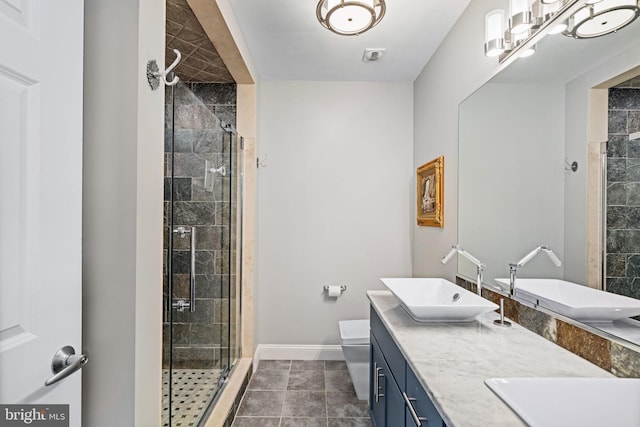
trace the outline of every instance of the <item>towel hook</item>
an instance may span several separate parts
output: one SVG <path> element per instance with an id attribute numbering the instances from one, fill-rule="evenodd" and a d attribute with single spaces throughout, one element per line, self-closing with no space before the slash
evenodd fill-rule
<path id="1" fill-rule="evenodd" d="M 160 71 L 157 64 L 155 60 L 148 61 L 147 66 L 146 72 L 148 81 L 152 90 L 156 90 L 159 86 L 161 80 L 167 86 L 173 86 L 177 84 L 179 80 L 179 76 L 174 76 L 174 78 L 170 81 L 167 80 L 167 75 L 173 71 L 181 60 L 181 54 L 178 49 L 173 49 L 173 51 L 176 55 L 175 59 L 169 67 L 165 71 Z"/>

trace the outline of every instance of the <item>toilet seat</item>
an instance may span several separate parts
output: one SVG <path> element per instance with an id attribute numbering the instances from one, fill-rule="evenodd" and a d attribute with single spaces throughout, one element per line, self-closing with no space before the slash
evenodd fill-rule
<path id="1" fill-rule="evenodd" d="M 369 333 L 369 319 L 362 319 L 360 320 L 355 320 L 339 321 L 340 341 L 342 345 L 368 345 L 370 342 Z"/>

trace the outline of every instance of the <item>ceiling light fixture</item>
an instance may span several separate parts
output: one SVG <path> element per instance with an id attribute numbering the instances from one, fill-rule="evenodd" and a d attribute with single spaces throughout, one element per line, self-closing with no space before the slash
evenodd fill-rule
<path id="1" fill-rule="evenodd" d="M 384 15 L 386 10 L 385 0 L 320 0 L 316 9 L 316 16 L 321 25 L 333 32 L 337 34 L 350 36 L 362 34 L 372 28 L 380 22 Z"/>
<path id="2" fill-rule="evenodd" d="M 595 2 L 592 0 L 581 9 L 569 18 L 569 25 L 564 34 L 579 39 L 594 38 L 615 32 L 637 19 L 640 13 L 640 8 L 638 4 L 638 0 L 602 0 Z"/>
<path id="3" fill-rule="evenodd" d="M 502 9 L 491 10 L 485 17 L 485 39 L 484 50 L 487 57 L 499 56 L 499 62 L 503 63 L 510 58 L 529 56 L 535 52 L 536 45 L 546 34 L 561 34 L 580 39 L 598 37 L 615 32 L 637 19 L 640 14 L 640 0 L 509 0 L 509 18 L 505 19 Z"/>

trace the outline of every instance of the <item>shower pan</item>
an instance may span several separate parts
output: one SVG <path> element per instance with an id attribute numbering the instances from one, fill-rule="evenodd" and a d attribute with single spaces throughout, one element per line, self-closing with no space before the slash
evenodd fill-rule
<path id="1" fill-rule="evenodd" d="M 162 426 L 194 426 L 203 425 L 239 354 L 240 282 L 241 201 L 242 139 L 234 132 L 235 110 L 235 84 L 216 84 L 181 83 L 167 89 L 165 115 L 165 169 L 164 272 L 163 379 Z"/>

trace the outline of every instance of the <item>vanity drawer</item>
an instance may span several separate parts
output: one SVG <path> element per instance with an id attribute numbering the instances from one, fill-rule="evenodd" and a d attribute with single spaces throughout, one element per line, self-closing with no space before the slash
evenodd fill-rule
<path id="1" fill-rule="evenodd" d="M 378 343 L 391 372 L 396 380 L 400 389 L 404 391 L 405 385 L 405 360 L 399 349 L 379 317 L 373 308 L 370 309 L 370 325 L 371 331 Z"/>

